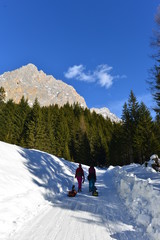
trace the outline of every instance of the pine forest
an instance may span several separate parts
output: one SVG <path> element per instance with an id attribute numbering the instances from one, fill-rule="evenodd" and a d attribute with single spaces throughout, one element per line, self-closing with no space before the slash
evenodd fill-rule
<path id="1" fill-rule="evenodd" d="M 41 150 L 74 162 L 79 162 L 88 165 L 94 164 L 95 166 L 124 165 L 132 163 L 138 163 L 143 164 L 154 153 L 160 154 L 160 118 L 158 114 L 154 122 L 149 111 L 143 102 L 138 103 L 133 92 L 131 90 L 127 103 L 125 103 L 123 107 L 122 120 L 120 123 L 112 123 L 109 119 L 105 119 L 100 115 L 96 114 L 95 112 L 91 113 L 89 109 L 83 109 L 77 103 L 72 106 L 67 104 L 62 107 L 58 107 L 58 105 L 53 105 L 46 107 L 41 107 L 37 98 L 31 108 L 28 104 L 28 101 L 22 98 L 19 104 L 14 103 L 12 99 L 5 103 L 5 91 L 1 86 L 0 91 L 0 141 L 4 141 L 9 143 L 14 144 L 27 148 Z"/>

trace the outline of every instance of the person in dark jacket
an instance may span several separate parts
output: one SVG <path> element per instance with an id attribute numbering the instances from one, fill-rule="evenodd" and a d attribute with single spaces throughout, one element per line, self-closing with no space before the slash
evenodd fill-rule
<path id="1" fill-rule="evenodd" d="M 80 163 L 79 166 L 76 170 L 75 178 L 77 178 L 78 184 L 78 192 L 81 192 L 82 188 L 82 180 L 84 183 L 84 178 L 85 180 L 84 176 L 84 172 Z"/>
<path id="2" fill-rule="evenodd" d="M 90 192 L 94 191 L 96 179 L 96 171 L 93 165 L 91 167 L 90 165 L 89 171 L 88 169 L 89 173 L 88 177 L 89 185 L 89 190 Z"/>

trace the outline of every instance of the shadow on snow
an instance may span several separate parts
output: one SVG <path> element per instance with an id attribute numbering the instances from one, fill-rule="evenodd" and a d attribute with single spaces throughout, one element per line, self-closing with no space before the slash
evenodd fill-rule
<path id="1" fill-rule="evenodd" d="M 83 186 L 83 193 L 77 194 L 75 198 L 71 198 L 67 197 L 67 192 L 71 187 L 73 183 L 74 176 L 77 164 L 73 163 L 63 160 L 41 151 L 35 150 L 30 150 L 24 149 L 20 153 L 26 160 L 25 165 L 29 171 L 32 175 L 32 179 L 34 183 L 46 190 L 44 196 L 46 200 L 50 201 L 53 206 L 75 211 L 89 212 L 93 219 L 87 219 L 82 217 L 84 216 L 78 217 L 78 221 L 85 222 L 89 224 L 94 224 L 107 227 L 105 228 L 110 232 L 110 236 L 114 239 L 121 240 L 130 239 L 135 240 L 139 239 L 144 240 L 148 240 L 147 236 L 141 236 L 145 232 L 140 230 L 138 226 L 135 228 L 136 225 L 134 221 L 127 212 L 127 210 L 119 198 L 112 182 L 111 175 L 107 170 L 105 174 L 100 174 L 98 177 L 98 181 L 95 185 L 98 187 L 99 195 L 98 197 L 93 197 L 88 191 L 88 185 L 87 180 Z M 87 168 L 85 168 L 85 174 L 87 177 Z"/>

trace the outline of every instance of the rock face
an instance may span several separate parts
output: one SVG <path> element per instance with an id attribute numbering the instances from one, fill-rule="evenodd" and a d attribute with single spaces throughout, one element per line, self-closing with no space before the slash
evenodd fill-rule
<path id="1" fill-rule="evenodd" d="M 113 122 L 118 122 L 116 123 L 123 121 L 115 115 L 116 114 L 111 113 L 109 109 L 105 107 L 103 108 L 98 109 L 100 108 L 91 108 L 90 111 L 93 112 L 94 111 L 98 114 L 102 115 L 105 119 L 108 118 Z"/>
<path id="2" fill-rule="evenodd" d="M 60 106 L 62 106 L 68 102 L 71 106 L 72 104 L 77 103 L 82 107 L 87 108 L 86 102 L 83 97 L 79 95 L 73 87 L 67 84 L 60 80 L 56 80 L 52 75 L 46 75 L 42 70 L 38 71 L 37 67 L 33 64 L 29 64 L 16 70 L 10 72 L 6 72 L 0 76 L 0 86 L 4 87 L 6 94 L 6 101 L 12 98 L 14 102 L 19 103 L 23 95 L 27 99 L 30 106 L 32 106 L 37 96 L 39 102 L 41 106 L 48 106 L 53 104 L 57 104 Z M 100 114 L 105 118 L 110 118 L 112 122 L 120 122 L 121 120 L 107 108 L 100 108 L 102 109 L 94 108 L 90 108 L 91 112 L 94 111 L 98 114 Z"/>
<path id="3" fill-rule="evenodd" d="M 6 101 L 12 98 L 14 102 L 19 103 L 19 102 L 23 95 L 28 101 L 29 105 L 32 106 L 37 96 L 39 102 L 41 106 L 47 106 L 53 104 L 57 104 L 62 107 L 67 102 L 72 105 L 72 104 L 77 103 L 81 106 L 85 108 L 87 107 L 84 98 L 80 96 L 72 86 L 68 85 L 60 80 L 56 80 L 53 76 L 45 74 L 42 70 L 38 71 L 37 67 L 33 64 L 29 64 L 16 70 L 10 72 L 6 72 L 2 75 L 0 75 L 0 86 L 4 87 L 6 94 Z"/>

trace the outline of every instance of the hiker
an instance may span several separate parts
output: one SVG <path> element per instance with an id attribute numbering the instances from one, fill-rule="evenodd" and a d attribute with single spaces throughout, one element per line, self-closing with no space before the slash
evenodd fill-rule
<path id="1" fill-rule="evenodd" d="M 91 165 L 88 171 L 89 171 L 88 179 L 89 183 L 89 192 L 93 192 L 95 188 L 96 176 L 96 171 L 93 165 Z"/>
<path id="2" fill-rule="evenodd" d="M 82 188 L 82 180 L 84 183 L 85 177 L 84 176 L 84 172 L 80 163 L 79 166 L 76 170 L 75 178 L 77 178 L 78 184 L 78 192 L 81 192 Z"/>

